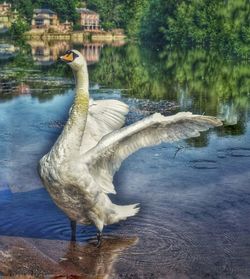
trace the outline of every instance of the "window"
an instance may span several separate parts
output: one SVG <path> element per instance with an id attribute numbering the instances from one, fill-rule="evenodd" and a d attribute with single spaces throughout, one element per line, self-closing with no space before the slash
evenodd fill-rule
<path id="1" fill-rule="evenodd" d="M 41 26 L 44 25 L 44 20 L 42 19 L 37 19 L 36 18 L 35 23 L 37 26 Z"/>

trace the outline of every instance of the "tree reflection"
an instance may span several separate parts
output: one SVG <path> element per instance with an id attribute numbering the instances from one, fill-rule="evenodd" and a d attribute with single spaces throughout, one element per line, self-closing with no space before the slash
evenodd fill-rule
<path id="1" fill-rule="evenodd" d="M 170 52 L 164 51 L 160 53 L 141 46 L 129 44 L 121 47 L 107 46 L 95 43 L 75 46 L 86 55 L 89 60 L 90 77 L 92 81 L 113 88 L 128 89 L 123 93 L 130 97 L 157 100 L 163 100 L 174 101 L 180 106 L 180 110 L 189 110 L 197 113 L 217 116 L 224 120 L 225 124 L 234 126 L 221 128 L 220 133 L 226 135 L 235 135 L 244 133 L 249 109 L 250 70 L 246 61 L 230 60 L 223 59 L 217 53 L 204 50 L 190 50 L 185 53 L 177 50 Z M 69 67 L 55 60 L 58 54 L 70 46 L 61 42 L 59 48 L 57 44 L 45 45 L 51 50 L 43 53 L 52 53 L 54 63 L 46 66 L 34 62 L 37 47 L 42 47 L 39 43 L 22 46 L 16 56 L 5 65 L 4 69 L 11 69 L 11 78 L 24 83 L 29 79 L 36 77 L 36 83 L 30 81 L 27 85 L 31 87 L 31 92 L 37 89 L 37 93 L 31 95 L 47 101 L 54 94 L 65 92 L 65 88 L 59 86 L 55 87 L 47 77 L 73 78 Z M 25 88 L 18 86 L 22 93 Z M 1 98 L 10 98 L 8 95 Z"/>
<path id="2" fill-rule="evenodd" d="M 244 133 L 245 129 L 245 123 L 247 119 L 247 114 L 249 106 L 249 99 L 248 92 L 250 84 L 250 72 L 246 62 L 232 61 L 226 61 L 214 53 L 210 53 L 202 50 L 196 51 L 193 50 L 186 53 L 186 54 L 175 52 L 163 56 L 166 61 L 166 68 L 169 74 L 168 76 L 174 85 L 176 83 L 181 90 L 176 91 L 177 98 L 182 110 L 192 110 L 197 113 L 217 116 L 222 119 L 227 127 L 221 130 L 223 134 L 228 134 L 235 135 Z"/>
<path id="3" fill-rule="evenodd" d="M 177 51 L 169 53 L 165 52 L 158 54 L 147 49 L 139 49 L 139 47 L 134 45 L 129 45 L 120 49 L 116 49 L 107 47 L 103 50 L 101 62 L 92 69 L 91 77 L 95 80 L 108 86 L 130 89 L 125 93 L 131 97 L 175 101 L 179 104 L 181 110 L 190 110 L 197 113 L 217 116 L 224 120 L 226 125 L 235 125 L 235 127 L 226 127 L 227 132 L 222 133 L 237 134 L 244 133 L 249 100 L 250 74 L 249 68 L 246 62 L 225 60 L 216 53 L 203 50 L 190 50 L 185 53 Z"/>

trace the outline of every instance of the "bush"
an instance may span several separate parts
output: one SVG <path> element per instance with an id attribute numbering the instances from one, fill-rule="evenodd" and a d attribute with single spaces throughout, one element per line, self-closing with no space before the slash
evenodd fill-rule
<path id="1" fill-rule="evenodd" d="M 12 24 L 9 30 L 10 35 L 13 37 L 18 38 L 22 38 L 24 33 L 29 30 L 29 25 L 23 18 L 19 17 L 12 23 Z"/>

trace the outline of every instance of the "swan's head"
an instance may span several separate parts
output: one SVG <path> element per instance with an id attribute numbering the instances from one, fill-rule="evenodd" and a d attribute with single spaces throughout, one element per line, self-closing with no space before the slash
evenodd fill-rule
<path id="1" fill-rule="evenodd" d="M 64 55 L 60 57 L 60 59 L 68 64 L 72 69 L 76 71 L 82 68 L 87 66 L 86 61 L 82 54 L 79 51 L 75 50 L 67 50 Z"/>

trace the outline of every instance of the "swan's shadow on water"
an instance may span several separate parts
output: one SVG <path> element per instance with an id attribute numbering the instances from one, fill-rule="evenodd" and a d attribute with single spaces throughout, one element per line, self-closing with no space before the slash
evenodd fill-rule
<path id="1" fill-rule="evenodd" d="M 138 239 L 135 237 L 131 238 L 117 237 L 111 236 L 113 237 L 105 237 L 100 248 L 98 248 L 92 243 L 88 243 L 84 245 L 78 243 L 54 240 L 36 239 L 32 239 L 16 237 L 0 237 L 0 274 L 9 276 L 18 275 L 31 275 L 35 278 L 48 275 L 54 278 L 60 278 L 66 276 L 86 276 L 93 278 L 109 278 L 110 274 L 115 274 L 114 264 L 124 251 L 124 250 L 137 243 Z"/>
<path id="2" fill-rule="evenodd" d="M 11 236 L 29 238 L 64 240 L 68 241 L 71 237 L 71 229 L 69 220 L 66 216 L 52 201 L 45 189 L 40 189 L 27 192 L 17 193 L 14 194 L 9 190 L 0 191 L 0 236 Z M 96 228 L 93 226 L 84 226 L 78 225 L 76 237 L 77 241 L 84 242 L 92 239 L 96 239 Z M 104 235 L 111 232 L 114 232 L 119 225 L 105 227 Z"/>

